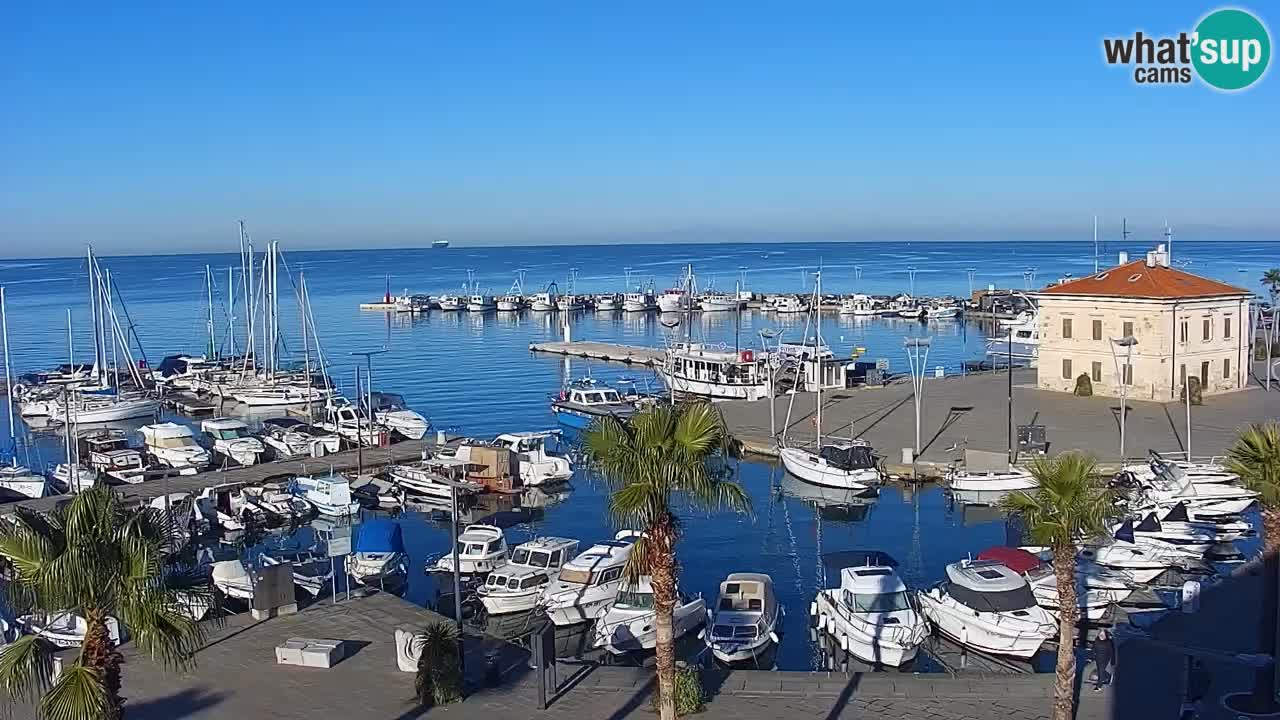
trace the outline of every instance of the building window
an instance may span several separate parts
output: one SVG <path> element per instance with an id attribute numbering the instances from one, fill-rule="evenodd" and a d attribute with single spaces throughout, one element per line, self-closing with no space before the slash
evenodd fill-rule
<path id="1" fill-rule="evenodd" d="M 1204 341 L 1209 341 L 1212 337 L 1212 322 L 1210 318 L 1204 318 L 1203 323 L 1202 332 Z"/>
<path id="2" fill-rule="evenodd" d="M 1223 331 L 1223 335 L 1224 339 L 1230 339 L 1232 331 L 1231 321 L 1231 317 L 1227 316 L 1229 317 L 1224 317 Z"/>
<path id="3" fill-rule="evenodd" d="M 1092 322 L 1092 339 L 1096 341 L 1101 341 L 1103 338 L 1103 324 L 1101 319 L 1094 319 Z"/>
<path id="4" fill-rule="evenodd" d="M 1064 379 L 1072 379 L 1072 361 L 1068 358 L 1064 358 L 1062 362 L 1062 375 Z"/>
<path id="5" fill-rule="evenodd" d="M 1063 318 L 1062 325 L 1062 337 L 1065 339 L 1072 339 L 1072 318 Z"/>
<path id="6" fill-rule="evenodd" d="M 1201 388 L 1208 388 L 1209 371 L 1210 365 L 1209 361 L 1202 361 L 1200 376 Z"/>
<path id="7" fill-rule="evenodd" d="M 1122 381 L 1124 385 L 1131 386 L 1133 383 L 1132 365 L 1127 363 L 1122 366 Z"/>
<path id="8" fill-rule="evenodd" d="M 1122 326 L 1123 328 L 1122 337 L 1128 337 L 1133 336 L 1133 321 L 1125 321 Z"/>
<path id="9" fill-rule="evenodd" d="M 1182 387 L 1186 387 L 1187 381 L 1187 368 L 1185 364 L 1180 365 L 1180 384 Z"/>
<path id="10" fill-rule="evenodd" d="M 1189 326 L 1187 321 L 1183 320 L 1180 324 L 1179 341 L 1184 344 L 1187 343 L 1189 334 Z"/>
<path id="11" fill-rule="evenodd" d="M 1091 365 L 1091 377 L 1093 382 L 1101 382 L 1102 378 L 1102 363 L 1098 361 L 1094 361 Z"/>
<path id="12" fill-rule="evenodd" d="M 1223 379 L 1231 379 L 1231 362 L 1229 358 L 1225 358 L 1223 361 Z"/>

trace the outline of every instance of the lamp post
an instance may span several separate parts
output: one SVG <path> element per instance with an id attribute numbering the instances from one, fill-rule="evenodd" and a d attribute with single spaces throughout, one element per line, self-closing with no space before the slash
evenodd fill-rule
<path id="1" fill-rule="evenodd" d="M 767 397 L 770 407 L 769 415 L 770 423 L 770 442 L 776 442 L 776 425 L 774 401 L 776 365 L 774 359 L 769 355 L 768 340 L 772 338 L 778 337 L 780 346 L 780 332 L 771 328 L 763 328 L 758 331 L 761 340 L 763 353 L 768 364 L 768 375 L 769 379 Z"/>
<path id="2" fill-rule="evenodd" d="M 920 452 L 920 427 L 922 404 L 922 396 L 924 373 L 931 344 L 931 338 L 904 338 L 904 345 L 907 352 L 912 378 L 914 406 L 915 412 L 915 428 L 913 458 Z M 922 358 L 921 353 L 922 347 L 924 352 Z"/>
<path id="3" fill-rule="evenodd" d="M 354 351 L 349 354 L 353 356 L 363 356 L 366 361 L 365 383 L 366 393 L 364 398 L 368 415 L 368 421 L 371 447 L 374 435 L 374 415 L 372 405 L 372 367 L 371 360 L 373 355 L 386 353 L 388 351 L 385 347 L 379 350 L 365 351 Z M 357 445 L 359 450 L 363 445 L 363 431 L 361 426 L 357 425 L 358 440 Z M 361 400 L 358 373 L 357 376 L 357 408 Z"/>
<path id="4" fill-rule="evenodd" d="M 1131 335 L 1123 337 L 1111 339 L 1110 346 L 1120 386 L 1121 408 L 1120 431 L 1120 460 L 1123 465 L 1125 457 L 1125 448 L 1127 417 L 1127 389 L 1131 378 L 1132 368 L 1131 364 L 1133 348 L 1139 343 L 1135 337 Z M 1118 347 L 1125 348 L 1125 364 L 1123 370 L 1119 363 Z"/>

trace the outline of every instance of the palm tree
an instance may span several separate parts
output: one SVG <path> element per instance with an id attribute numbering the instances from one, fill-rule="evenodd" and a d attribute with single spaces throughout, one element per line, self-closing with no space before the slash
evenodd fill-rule
<path id="1" fill-rule="evenodd" d="M 462 685 L 459 652 L 459 632 L 456 625 L 450 622 L 436 622 L 425 627 L 414 639 L 419 649 L 419 658 L 415 684 L 416 694 L 423 708 L 452 703 L 461 699 Z"/>
<path id="2" fill-rule="evenodd" d="M 1273 307 L 1277 305 L 1278 300 L 1280 300 L 1280 268 L 1273 268 L 1265 271 L 1261 279 L 1261 283 L 1268 286 L 1271 299 L 1271 303 Z"/>
<path id="3" fill-rule="evenodd" d="M 1100 536 L 1108 531 L 1107 522 L 1114 512 L 1114 504 L 1110 492 L 1097 486 L 1094 479 L 1098 471 L 1093 458 L 1078 452 L 1067 452 L 1052 458 L 1038 458 L 1029 469 L 1040 485 L 1035 492 L 1015 492 L 1004 500 L 1005 509 L 1022 517 L 1032 542 L 1051 547 L 1058 594 L 1059 624 L 1059 642 L 1055 683 L 1054 720 L 1072 720 L 1074 713 L 1074 691 L 1076 668 L 1075 650 L 1076 628 L 1079 613 L 1076 591 L 1076 557 L 1080 540 Z"/>
<path id="4" fill-rule="evenodd" d="M 211 597 L 206 580 L 173 582 L 165 567 L 165 551 L 174 538 L 174 527 L 164 512 L 154 509 L 126 510 L 106 485 L 99 485 L 76 495 L 69 503 L 43 515 L 20 508 L 11 523 L 0 523 L 0 555 L 13 567 L 9 591 L 13 607 L 45 614 L 72 613 L 86 619 L 87 628 L 79 656 L 54 679 L 50 644 L 39 636 L 27 635 L 0 650 L 0 683 L 6 698 L 38 704 L 40 716 L 48 720 L 118 720 L 122 714 L 121 682 L 122 660 L 109 635 L 108 618 L 115 618 L 129 633 L 136 646 L 167 667 L 185 669 L 194 663 L 193 653 L 202 645 L 206 633 L 188 609 Z"/>
<path id="5" fill-rule="evenodd" d="M 629 560 L 628 572 L 633 580 L 643 573 L 651 576 L 654 598 L 659 711 L 662 720 L 672 720 L 676 717 L 673 609 L 677 596 L 677 567 L 674 550 L 682 527 L 672 503 L 678 499 L 684 509 L 706 512 L 721 508 L 748 513 L 751 500 L 741 486 L 727 479 L 729 468 L 727 460 L 735 452 L 719 414 L 706 403 L 649 408 L 633 416 L 627 425 L 612 417 L 599 420 L 587 431 L 584 441 L 587 455 L 612 487 L 608 513 L 616 526 L 644 531 Z"/>

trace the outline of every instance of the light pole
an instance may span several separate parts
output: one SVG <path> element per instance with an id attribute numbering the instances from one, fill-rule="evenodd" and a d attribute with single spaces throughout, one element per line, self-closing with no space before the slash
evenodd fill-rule
<path id="1" fill-rule="evenodd" d="M 922 405 L 922 396 L 924 373 L 931 344 L 931 338 L 905 338 L 904 342 L 912 376 L 913 393 L 915 414 L 915 439 L 913 451 L 913 458 L 919 454 L 921 446 L 920 435 L 920 428 Z M 922 358 L 921 353 L 922 347 L 924 352 Z"/>
<path id="2" fill-rule="evenodd" d="M 1125 457 L 1125 449 L 1127 414 L 1127 389 L 1131 378 L 1132 368 L 1131 364 L 1133 347 L 1138 344 L 1137 339 L 1131 335 L 1123 337 L 1111 339 L 1110 346 L 1120 387 L 1121 407 L 1120 430 L 1120 460 L 1123 465 Z M 1119 363 L 1119 357 L 1116 347 L 1125 347 L 1125 364 L 1123 370 Z"/>
<path id="3" fill-rule="evenodd" d="M 388 351 L 385 347 L 379 350 L 367 351 L 354 351 L 349 354 L 353 356 L 363 356 L 366 361 L 365 386 L 366 390 L 365 398 L 368 423 L 370 436 L 369 438 L 371 447 L 374 437 L 374 415 L 372 405 L 372 367 L 371 360 L 373 355 L 386 353 Z M 357 447 L 361 448 L 363 444 L 363 428 L 358 424 L 357 429 L 358 438 Z M 361 401 L 359 383 L 359 376 L 357 373 L 357 408 Z"/>
<path id="4" fill-rule="evenodd" d="M 762 348 L 768 367 L 768 376 L 769 380 L 767 396 L 770 407 L 769 413 L 770 425 L 770 443 L 776 443 L 776 426 L 774 400 L 776 368 L 774 358 L 770 357 L 768 347 L 768 339 L 780 337 L 781 333 L 771 328 L 763 328 L 758 331 L 761 340 Z"/>

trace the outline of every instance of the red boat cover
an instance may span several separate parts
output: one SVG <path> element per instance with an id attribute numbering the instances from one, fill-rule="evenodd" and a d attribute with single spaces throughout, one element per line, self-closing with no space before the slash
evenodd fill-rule
<path id="1" fill-rule="evenodd" d="M 1042 564 L 1040 558 L 1025 550 L 1010 547 L 998 546 L 983 551 L 978 555 L 977 560 L 986 560 L 998 562 L 1018 573 L 1024 573 Z"/>

